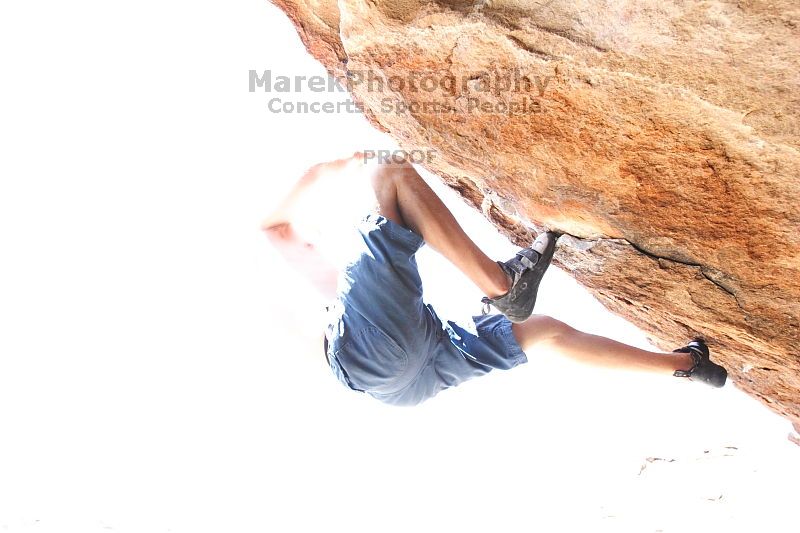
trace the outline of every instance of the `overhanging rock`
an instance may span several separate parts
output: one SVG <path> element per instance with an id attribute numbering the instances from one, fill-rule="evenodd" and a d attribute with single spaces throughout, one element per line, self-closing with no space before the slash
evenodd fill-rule
<path id="1" fill-rule="evenodd" d="M 487 215 L 501 231 L 521 245 L 529 240 L 531 227 L 548 227 L 567 234 L 555 259 L 611 310 L 645 330 L 656 345 L 666 350 L 682 345 L 690 336 L 703 335 L 738 386 L 796 422 L 800 422 L 800 89 L 800 5 L 790 1 L 757 2 L 583 1 L 449 1 L 273 0 L 290 16 L 307 48 L 337 78 L 350 80 L 351 93 L 373 124 L 393 135 L 405 149 L 434 150 L 435 156 L 426 166 Z"/>

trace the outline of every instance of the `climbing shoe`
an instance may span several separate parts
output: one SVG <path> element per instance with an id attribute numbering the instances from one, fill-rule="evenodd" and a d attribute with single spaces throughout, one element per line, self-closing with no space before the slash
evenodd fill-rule
<path id="1" fill-rule="evenodd" d="M 673 352 L 690 353 L 695 364 L 688 370 L 676 370 L 673 375 L 677 377 L 687 377 L 694 381 L 699 381 L 716 388 L 724 387 L 727 377 L 727 372 L 725 368 L 711 361 L 708 348 L 702 338 L 696 338 L 686 346 L 675 350 Z"/>
<path id="2" fill-rule="evenodd" d="M 512 322 L 521 322 L 529 318 L 533 311 L 540 282 L 552 259 L 559 234 L 552 232 L 543 232 L 536 239 L 531 247 L 520 250 L 515 257 L 505 262 L 497 262 L 511 280 L 511 289 L 505 294 L 495 298 L 483 297 L 482 302 L 484 306 L 484 314 L 488 314 L 489 306 L 493 306 Z"/>

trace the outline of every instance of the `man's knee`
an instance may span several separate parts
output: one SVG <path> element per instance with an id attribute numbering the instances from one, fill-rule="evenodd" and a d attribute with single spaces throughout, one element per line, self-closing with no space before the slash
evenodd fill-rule
<path id="1" fill-rule="evenodd" d="M 371 177 L 371 182 L 375 197 L 379 214 L 401 225 L 406 226 L 398 204 L 398 189 L 409 185 L 412 180 L 422 180 L 412 166 L 382 164 L 377 166 Z"/>
<path id="2" fill-rule="evenodd" d="M 543 328 L 546 333 L 546 340 L 551 341 L 555 341 L 562 337 L 571 335 L 576 330 L 567 324 L 552 317 L 544 315 L 541 316 L 545 325 Z"/>
<path id="3" fill-rule="evenodd" d="M 575 331 L 571 326 L 552 317 L 545 315 L 533 315 L 524 322 L 513 325 L 513 331 L 520 345 L 525 349 L 531 348 L 536 345 L 542 343 L 556 341 L 560 337 L 568 335 Z"/>
<path id="4" fill-rule="evenodd" d="M 383 187 L 390 186 L 396 188 L 397 186 L 410 180 L 417 180 L 421 178 L 412 165 L 407 163 L 401 164 L 376 163 L 372 175 L 372 179 L 373 187 Z"/>

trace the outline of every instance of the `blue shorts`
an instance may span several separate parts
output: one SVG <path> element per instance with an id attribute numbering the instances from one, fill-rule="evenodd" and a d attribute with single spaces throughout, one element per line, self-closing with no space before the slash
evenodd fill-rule
<path id="1" fill-rule="evenodd" d="M 382 216 L 372 214 L 365 217 L 358 226 L 360 237 L 354 260 L 349 262 L 339 278 L 337 300 L 330 310 L 330 321 L 326 333 L 328 344 L 327 354 L 333 374 L 346 386 L 393 405 L 416 405 L 444 390 L 496 369 L 509 369 L 528 361 L 511 331 L 511 322 L 502 315 L 475 316 L 465 328 L 449 320 L 441 320 L 431 306 L 423 303 L 422 285 L 414 253 L 425 243 L 419 235 Z"/>

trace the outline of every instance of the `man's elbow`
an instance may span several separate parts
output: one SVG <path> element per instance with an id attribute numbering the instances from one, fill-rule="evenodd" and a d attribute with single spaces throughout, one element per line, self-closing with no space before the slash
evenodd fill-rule
<path id="1" fill-rule="evenodd" d="M 290 239 L 292 234 L 292 230 L 289 223 L 284 222 L 275 224 L 264 221 L 261 226 L 261 230 L 265 233 L 269 240 L 273 242 L 286 241 Z"/>

